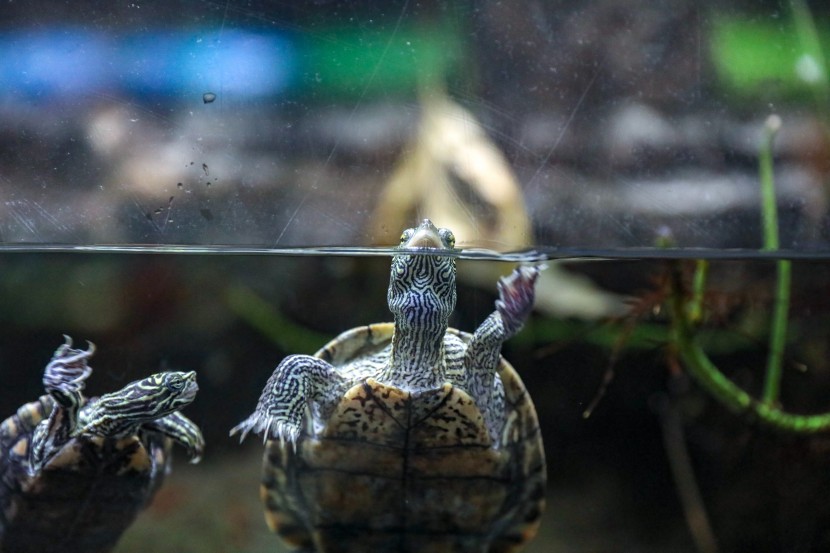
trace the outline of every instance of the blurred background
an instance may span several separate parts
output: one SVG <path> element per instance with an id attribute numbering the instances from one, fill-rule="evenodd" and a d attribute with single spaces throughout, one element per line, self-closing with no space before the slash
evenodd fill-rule
<path id="1" fill-rule="evenodd" d="M 263 523 L 257 492 L 261 446 L 254 440 L 239 447 L 226 431 L 250 413 L 265 381 L 284 354 L 312 352 L 347 327 L 390 319 L 385 304 L 388 258 L 14 252 L 8 249 L 58 245 L 216 245 L 273 248 L 394 245 L 402 230 L 424 217 L 454 230 L 461 246 L 506 251 L 535 248 L 607 258 L 552 263 L 539 287 L 538 309 L 523 333 L 504 348 L 535 398 L 546 442 L 550 474 L 549 509 L 532 551 L 708 551 L 679 497 L 678 453 L 688 461 L 720 551 L 830 551 L 828 439 L 776 435 L 726 411 L 690 382 L 670 349 L 661 303 L 665 297 L 666 262 L 612 259 L 627 249 L 664 243 L 714 252 L 762 246 L 758 154 L 766 118 L 775 113 L 783 121 L 773 149 L 782 248 L 812 257 L 795 265 L 783 403 L 796 412 L 830 411 L 828 348 L 828 174 L 830 170 L 830 7 L 820 1 L 570 0 L 219 2 L 185 0 L 166 2 L 11 2 L 0 7 L 0 378 L 0 417 L 40 395 L 40 373 L 65 333 L 98 346 L 88 391 L 103 394 L 158 368 L 198 370 L 201 393 L 186 413 L 202 426 L 209 444 L 203 464 L 188 467 L 182 454 L 154 503 L 127 533 L 117 551 L 281 551 Z M 754 395 L 761 388 L 775 265 L 761 261 L 712 263 L 707 323 L 722 338 L 707 345 L 724 372 Z M 462 261 L 459 303 L 452 325 L 471 331 L 492 311 L 496 280 L 509 264 Z M 582 418 L 611 368 L 616 376 L 589 418 Z"/>

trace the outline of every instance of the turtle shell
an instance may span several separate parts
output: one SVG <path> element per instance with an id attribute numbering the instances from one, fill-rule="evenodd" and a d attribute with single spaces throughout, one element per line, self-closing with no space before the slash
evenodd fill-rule
<path id="1" fill-rule="evenodd" d="M 110 551 L 123 533 L 161 484 L 169 462 L 172 441 L 159 435 L 134 435 L 124 438 L 77 437 L 68 441 L 39 472 L 32 473 L 28 460 L 29 449 L 35 427 L 49 416 L 54 406 L 54 400 L 47 394 L 35 401 L 24 405 L 13 415 L 0 424 L 0 553 L 101 552 Z"/>
<path id="2" fill-rule="evenodd" d="M 516 371 L 502 357 L 497 371 L 505 390 L 504 428 L 497 444 L 492 440 L 476 403 L 465 391 L 448 383 L 437 389 L 414 394 L 366 378 L 347 390 L 332 412 L 320 420 L 313 416 L 295 446 L 275 440 L 267 442 L 261 491 L 269 526 L 293 546 L 320 552 L 515 552 L 536 533 L 544 505 L 545 459 L 535 409 Z M 340 335 L 315 354 L 337 368 L 371 357 L 388 355 L 394 324 L 382 323 L 353 329 Z M 450 328 L 445 340 L 458 339 L 468 344 L 472 335 Z"/>

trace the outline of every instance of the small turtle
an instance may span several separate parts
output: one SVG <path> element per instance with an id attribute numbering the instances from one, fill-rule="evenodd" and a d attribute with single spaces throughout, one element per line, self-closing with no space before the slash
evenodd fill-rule
<path id="1" fill-rule="evenodd" d="M 230 432 L 245 437 L 251 430 L 267 439 L 261 490 L 268 525 L 293 547 L 321 553 L 510 552 L 519 550 L 535 535 L 544 505 L 545 467 L 543 447 L 534 406 L 514 368 L 499 355 L 502 342 L 517 333 L 532 308 L 538 267 L 522 267 L 500 281 L 496 309 L 472 335 L 447 326 L 456 302 L 455 268 L 454 249 L 454 235 L 425 219 L 420 226 L 405 231 L 392 262 L 387 301 L 395 322 L 374 324 L 345 331 L 312 356 L 294 355 L 284 358 L 267 382 L 253 414 Z"/>
<path id="2" fill-rule="evenodd" d="M 169 470 L 172 443 L 177 442 L 186 448 L 192 462 L 199 462 L 204 446 L 200 428 L 177 411 L 192 403 L 198 390 L 195 372 L 162 372 L 131 383 L 116 392 L 88 400 L 81 393 L 92 370 L 86 362 L 95 352 L 91 342 L 87 350 L 73 349 L 71 340 L 66 336 L 66 342 L 59 347 L 44 372 L 43 381 L 47 394 L 21 407 L 0 425 L 0 553 L 109 552 L 138 513 L 150 500 Z"/>

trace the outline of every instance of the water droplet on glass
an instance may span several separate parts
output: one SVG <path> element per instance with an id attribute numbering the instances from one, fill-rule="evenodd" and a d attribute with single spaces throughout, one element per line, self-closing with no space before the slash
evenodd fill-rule
<path id="1" fill-rule="evenodd" d="M 207 104 L 214 102 L 216 98 L 216 94 L 211 92 L 207 92 L 203 94 L 203 101 L 206 105 Z"/>

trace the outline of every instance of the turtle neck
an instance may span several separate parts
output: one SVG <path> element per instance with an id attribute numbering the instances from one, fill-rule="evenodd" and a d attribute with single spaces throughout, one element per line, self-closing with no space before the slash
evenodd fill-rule
<path id="1" fill-rule="evenodd" d="M 446 379 L 446 366 L 444 354 L 444 338 L 448 324 L 448 317 L 435 310 L 423 313 L 418 318 L 395 315 L 395 327 L 392 339 L 392 349 L 388 365 L 381 373 L 380 378 L 381 382 L 392 382 L 412 392 L 436 388 L 442 385 Z"/>

